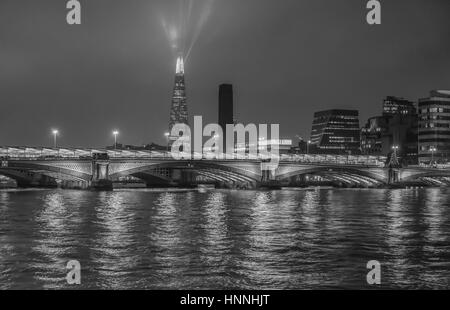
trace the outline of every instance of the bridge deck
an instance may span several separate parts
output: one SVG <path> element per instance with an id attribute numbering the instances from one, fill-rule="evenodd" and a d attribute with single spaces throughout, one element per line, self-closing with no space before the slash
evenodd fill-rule
<path id="1" fill-rule="evenodd" d="M 5 160 L 78 160 L 89 159 L 96 153 L 100 153 L 107 154 L 110 160 L 127 160 L 146 159 L 173 160 L 170 152 L 150 151 L 90 149 L 72 148 L 57 148 L 59 149 L 41 147 L 37 148 L 29 147 L 0 147 L 0 159 Z M 354 165 L 383 166 L 386 160 L 384 156 L 343 155 L 308 154 L 283 154 L 279 156 L 279 162 L 295 162 L 307 164 L 326 164 L 349 165 Z M 261 156 L 237 156 L 232 160 L 247 161 L 260 161 L 268 158 Z M 211 154 L 200 155 L 194 153 L 193 156 L 197 155 L 204 160 L 213 160 Z"/>

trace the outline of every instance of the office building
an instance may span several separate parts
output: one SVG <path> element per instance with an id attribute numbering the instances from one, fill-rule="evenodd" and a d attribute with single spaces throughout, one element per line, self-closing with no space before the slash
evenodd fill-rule
<path id="1" fill-rule="evenodd" d="M 383 101 L 383 111 L 382 116 L 371 117 L 366 124 L 361 130 L 361 146 L 362 154 L 367 155 L 387 156 L 393 152 L 393 148 L 397 147 L 397 155 L 403 164 L 417 164 L 418 160 L 418 123 L 417 110 L 413 102 L 400 97 L 388 96 Z"/>
<path id="2" fill-rule="evenodd" d="M 359 115 L 358 110 L 348 110 L 335 109 L 331 110 L 323 111 L 314 114 L 311 136 L 311 153 L 330 154 L 352 155 L 360 153 L 360 138 Z"/>
<path id="3" fill-rule="evenodd" d="M 383 116 L 377 116 L 369 119 L 366 124 L 361 130 L 361 151 L 363 155 L 369 155 L 378 156 L 383 155 L 383 135 L 387 132 L 389 117 Z"/>
<path id="4" fill-rule="evenodd" d="M 419 162 L 427 164 L 433 162 L 442 163 L 446 163 L 450 161 L 450 90 L 438 90 L 430 92 L 430 97 L 419 100 L 419 127 L 418 131 L 419 143 Z"/>
<path id="5" fill-rule="evenodd" d="M 413 102 L 410 101 L 400 97 L 391 96 L 387 96 L 383 101 L 383 116 L 407 115 L 415 115 L 417 112 Z"/>

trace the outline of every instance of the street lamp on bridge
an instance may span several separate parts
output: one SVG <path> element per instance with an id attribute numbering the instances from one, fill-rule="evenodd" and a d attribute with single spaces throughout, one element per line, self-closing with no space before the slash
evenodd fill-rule
<path id="1" fill-rule="evenodd" d="M 113 132 L 114 138 L 114 149 L 117 150 L 117 136 L 119 135 L 119 131 L 118 130 L 114 130 Z"/>
<path id="2" fill-rule="evenodd" d="M 433 165 L 434 161 L 434 154 L 437 150 L 437 148 L 433 146 L 433 147 L 430 148 L 431 154 L 432 152 L 432 156 L 431 163 L 429 164 Z"/>
<path id="3" fill-rule="evenodd" d="M 398 149 L 399 151 L 399 146 L 395 145 L 392 147 L 392 148 L 395 154 L 396 156 L 397 154 Z"/>
<path id="4" fill-rule="evenodd" d="M 54 138 L 54 147 L 56 150 L 57 146 L 57 136 L 59 133 L 59 131 L 55 129 L 51 131 L 53 132 L 52 133 Z"/>

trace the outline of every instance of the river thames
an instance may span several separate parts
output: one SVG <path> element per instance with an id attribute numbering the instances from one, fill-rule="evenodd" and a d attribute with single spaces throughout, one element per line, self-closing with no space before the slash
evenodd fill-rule
<path id="1" fill-rule="evenodd" d="M 381 264 L 381 285 L 376 287 L 384 289 L 450 288 L 450 189 L 430 189 L 316 189 L 312 190 L 286 189 L 279 191 L 186 190 L 170 191 L 143 189 L 100 192 L 61 190 L 0 190 L 0 289 L 8 289 L 278 289 L 371 289 L 366 280 L 368 260 L 378 260 Z M 71 286 L 66 283 L 66 263 L 71 260 L 78 260 L 81 265 L 81 285 Z"/>

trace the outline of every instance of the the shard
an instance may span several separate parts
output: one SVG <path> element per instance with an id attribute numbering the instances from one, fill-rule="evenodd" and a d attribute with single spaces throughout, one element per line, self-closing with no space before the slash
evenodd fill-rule
<path id="1" fill-rule="evenodd" d="M 175 81 L 173 92 L 170 114 L 169 127 L 169 132 L 171 133 L 173 126 L 178 123 L 188 124 L 188 112 L 187 105 L 186 92 L 184 70 L 184 61 L 182 56 L 177 58 Z M 171 134 L 170 139 L 170 144 L 177 139 L 177 135 L 173 136 Z"/>

